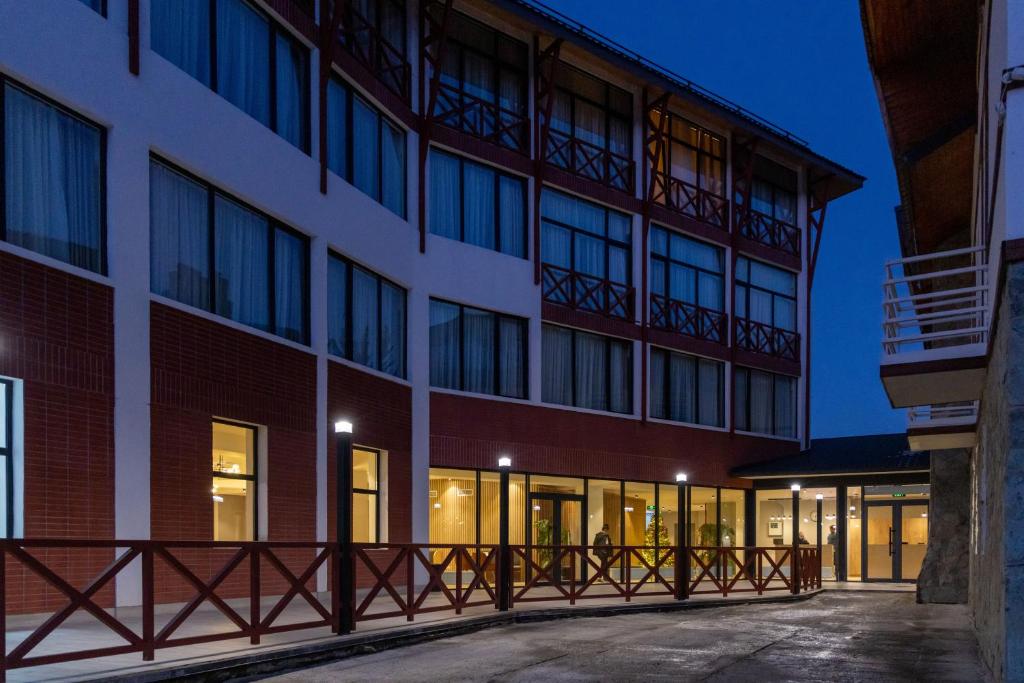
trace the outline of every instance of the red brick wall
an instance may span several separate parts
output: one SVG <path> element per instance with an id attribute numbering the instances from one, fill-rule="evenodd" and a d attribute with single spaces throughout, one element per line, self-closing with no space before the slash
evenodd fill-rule
<path id="1" fill-rule="evenodd" d="M 111 539 L 114 533 L 114 471 L 113 426 L 114 383 L 113 292 L 109 287 L 0 251 L 0 374 L 24 380 L 25 537 Z M 67 602 L 64 597 L 8 560 L 7 606 L 10 611 L 37 611 Z M 68 581 L 82 587 L 113 557 L 109 551 L 51 551 L 33 553 Z M 106 604 L 111 602 L 112 592 L 108 587 L 98 598 Z"/>

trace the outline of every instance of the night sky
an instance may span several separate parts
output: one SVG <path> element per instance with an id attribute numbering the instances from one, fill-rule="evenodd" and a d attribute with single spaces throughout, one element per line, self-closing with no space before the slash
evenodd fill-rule
<path id="1" fill-rule="evenodd" d="M 810 0 L 646 0 L 642 3 L 619 0 L 548 0 L 549 5 L 671 70 L 752 111 L 808 141 L 814 150 L 868 178 L 862 189 L 829 205 L 813 291 L 812 392 L 812 436 L 820 437 L 905 431 L 904 413 L 890 408 L 878 377 L 881 328 L 881 285 L 884 260 L 899 256 L 893 208 L 899 201 L 892 161 L 865 52 L 857 0 L 818 2 Z"/>

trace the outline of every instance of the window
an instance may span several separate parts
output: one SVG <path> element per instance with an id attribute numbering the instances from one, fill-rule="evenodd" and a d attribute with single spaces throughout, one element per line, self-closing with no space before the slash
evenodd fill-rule
<path id="1" fill-rule="evenodd" d="M 796 438 L 797 406 L 797 378 L 744 368 L 737 368 L 735 376 L 735 411 L 736 429 L 744 431 L 792 438 Z"/>
<path id="2" fill-rule="evenodd" d="M 3 214 L 0 224 L 0 238 L 10 243 L 81 268 L 100 273 L 105 273 L 105 197 L 104 178 L 105 130 L 0 76 L 0 136 L 4 151 L 1 157 Z"/>
<path id="3" fill-rule="evenodd" d="M 796 285 L 796 277 L 794 273 L 740 256 L 737 259 L 735 312 L 738 318 L 748 319 L 772 327 L 795 332 L 797 323 Z"/>
<path id="4" fill-rule="evenodd" d="M 170 0 L 153 0 L 150 7 L 151 43 L 155 51 L 308 154 L 310 145 L 309 115 L 309 51 L 266 14 L 244 0 L 220 0 L 213 2 Z"/>
<path id="5" fill-rule="evenodd" d="M 751 205 L 754 210 L 770 217 L 791 225 L 796 225 L 798 183 L 796 173 L 788 168 L 757 155 L 754 162 L 754 172 L 751 190 Z"/>
<path id="6" fill-rule="evenodd" d="M 380 543 L 380 511 L 379 507 L 380 469 L 380 455 L 378 451 L 355 447 L 353 451 L 353 518 L 352 541 L 359 543 Z"/>
<path id="7" fill-rule="evenodd" d="M 667 112 L 663 115 L 669 116 L 668 137 L 665 147 L 665 158 L 660 161 L 659 172 L 668 173 L 672 178 L 683 181 L 693 187 L 708 191 L 720 196 L 725 193 L 725 144 L 722 137 L 675 114 Z"/>
<path id="8" fill-rule="evenodd" d="M 14 381 L 9 379 L 0 378 L 0 517 L 3 521 L 0 525 L 0 537 L 9 538 L 14 537 L 15 507 L 14 482 L 15 478 L 14 429 Z"/>
<path id="9" fill-rule="evenodd" d="M 337 78 L 331 78 L 328 87 L 328 118 L 327 122 L 328 152 L 328 167 L 335 173 L 404 219 L 406 210 L 406 138 L 404 130 Z"/>
<path id="10" fill-rule="evenodd" d="M 541 254 L 544 266 L 544 298 L 549 301 L 566 304 L 580 309 L 623 318 L 632 318 L 631 259 L 631 222 L 628 216 L 556 191 L 545 189 L 542 196 L 542 239 Z"/>
<path id="11" fill-rule="evenodd" d="M 96 12 L 105 17 L 107 12 L 106 7 L 106 0 L 79 0 L 84 4 Z"/>
<path id="12" fill-rule="evenodd" d="M 211 490 L 213 505 L 213 541 L 252 541 L 257 539 L 256 483 L 257 479 L 256 464 L 257 432 L 255 427 L 223 421 L 213 421 L 212 426 L 212 485 Z"/>
<path id="13" fill-rule="evenodd" d="M 154 159 L 150 163 L 151 292 L 205 310 L 300 343 L 308 343 L 308 238 L 247 207 L 207 184 Z"/>
<path id="14" fill-rule="evenodd" d="M 406 377 L 406 290 L 376 274 L 332 253 L 328 265 L 328 349 L 330 353 L 400 378 Z"/>
<path id="15" fill-rule="evenodd" d="M 546 324 L 542 328 L 543 380 L 541 399 L 545 402 L 620 413 L 632 413 L 632 342 Z"/>
<path id="16" fill-rule="evenodd" d="M 719 322 L 723 316 L 712 316 L 709 320 L 699 315 L 692 315 L 693 307 L 719 312 L 724 309 L 724 251 L 720 248 L 682 236 L 659 227 L 652 226 L 650 232 L 650 249 L 651 315 L 652 325 L 719 342 L 725 342 L 724 328 Z M 675 312 L 680 307 L 686 311 L 682 316 Z"/>
<path id="17" fill-rule="evenodd" d="M 651 347 L 650 355 L 650 413 L 652 417 L 681 422 L 719 427 L 724 427 L 724 364 L 720 362 Z"/>
<path id="18" fill-rule="evenodd" d="M 527 327 L 524 319 L 452 303 L 431 299 L 430 304 L 430 386 L 517 398 L 527 398 Z"/>
<path id="19" fill-rule="evenodd" d="M 429 221 L 431 233 L 520 257 L 526 258 L 526 201 L 525 182 L 517 177 L 501 173 L 490 167 L 433 149 L 430 154 L 430 206 Z"/>
<path id="20" fill-rule="evenodd" d="M 404 0 L 354 0 L 344 3 L 339 40 L 357 59 L 370 69 L 381 83 L 390 90 L 404 99 L 409 99 L 410 68 L 406 60 L 406 10 Z"/>

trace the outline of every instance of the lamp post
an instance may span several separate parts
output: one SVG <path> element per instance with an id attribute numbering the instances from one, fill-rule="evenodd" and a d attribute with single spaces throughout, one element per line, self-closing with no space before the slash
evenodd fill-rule
<path id="1" fill-rule="evenodd" d="M 338 598 L 339 615 L 335 630 L 337 634 L 350 634 L 354 627 L 354 556 L 352 548 L 352 478 L 353 474 L 352 453 L 353 424 L 348 421 L 342 420 L 335 423 L 336 443 L 336 538 L 339 555 L 339 563 L 335 578 L 335 588 Z"/>
<path id="2" fill-rule="evenodd" d="M 792 498 L 792 538 L 791 567 L 791 593 L 798 594 L 800 590 L 800 545 L 799 541 L 800 499 L 800 492 L 801 488 L 800 484 L 795 483 L 791 485 Z"/>
<path id="3" fill-rule="evenodd" d="M 689 590 L 689 547 L 688 540 L 689 518 L 689 508 L 687 475 L 683 473 L 676 473 L 678 521 L 676 531 L 676 546 L 677 550 L 675 600 L 684 600 L 688 598 Z"/>
<path id="4" fill-rule="evenodd" d="M 498 558 L 499 564 L 498 609 L 505 612 L 511 607 L 512 585 L 512 561 L 509 543 L 509 486 L 511 462 L 511 457 L 503 456 L 498 458 L 498 465 L 500 476 L 499 517 L 499 543 Z"/>
<path id="5" fill-rule="evenodd" d="M 816 543 L 817 547 L 818 569 L 817 576 L 815 580 L 815 587 L 820 588 L 820 584 L 822 572 L 823 559 L 822 552 L 822 538 L 823 532 L 822 528 L 823 500 L 823 494 L 818 493 L 815 497 L 816 501 L 817 527 L 817 536 Z"/>

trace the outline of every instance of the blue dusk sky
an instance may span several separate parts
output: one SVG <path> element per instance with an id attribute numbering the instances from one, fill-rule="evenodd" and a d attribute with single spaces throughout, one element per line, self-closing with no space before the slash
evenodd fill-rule
<path id="1" fill-rule="evenodd" d="M 884 261 L 899 255 L 893 208 L 899 201 L 891 156 L 865 52 L 857 0 L 822 2 L 805 0 L 647 0 L 641 4 L 616 0 L 548 0 L 549 5 L 661 65 L 750 110 L 808 141 L 815 151 L 867 177 L 864 188 L 829 205 L 813 291 L 812 346 L 812 437 L 898 432 L 905 430 L 904 412 L 891 409 L 878 377 L 881 328 L 881 285 Z"/>

